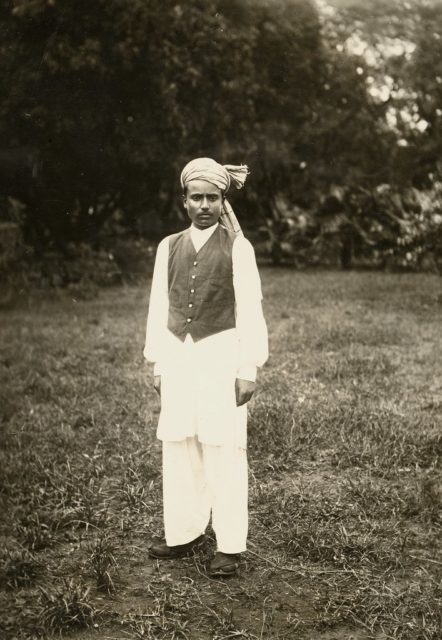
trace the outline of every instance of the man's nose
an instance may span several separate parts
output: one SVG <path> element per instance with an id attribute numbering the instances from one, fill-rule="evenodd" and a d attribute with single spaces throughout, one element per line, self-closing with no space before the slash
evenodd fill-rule
<path id="1" fill-rule="evenodd" d="M 208 198 L 203 198 L 201 205 L 201 209 L 205 210 L 209 209 L 209 203 L 207 199 Z"/>

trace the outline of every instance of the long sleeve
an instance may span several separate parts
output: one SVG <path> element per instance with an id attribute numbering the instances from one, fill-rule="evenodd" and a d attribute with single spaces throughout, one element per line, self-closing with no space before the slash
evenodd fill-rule
<path id="1" fill-rule="evenodd" d="M 249 241 L 242 236 L 238 236 L 234 243 L 232 252 L 233 272 L 233 281 L 236 304 L 236 327 L 239 343 L 239 364 L 237 374 L 238 378 L 254 381 L 256 377 L 256 368 L 262 366 L 268 358 L 268 334 L 262 308 L 262 299 L 261 284 L 253 248 Z"/>
<path id="2" fill-rule="evenodd" d="M 160 242 L 157 250 L 152 281 L 146 330 L 146 339 L 144 351 L 144 357 L 150 362 L 155 363 L 154 374 L 161 375 L 161 363 L 164 351 L 167 326 L 169 305 L 168 296 L 168 263 L 169 241 L 167 237 Z"/>

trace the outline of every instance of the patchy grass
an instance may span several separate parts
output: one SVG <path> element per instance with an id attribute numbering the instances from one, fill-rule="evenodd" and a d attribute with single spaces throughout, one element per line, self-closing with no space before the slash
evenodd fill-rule
<path id="1" fill-rule="evenodd" d="M 42 638 L 60 634 L 81 640 L 113 638 L 222 640 L 226 638 L 332 640 L 438 640 L 442 635 L 442 364 L 440 281 L 436 276 L 263 270 L 263 283 L 272 354 L 260 377 L 258 391 L 250 406 L 249 437 L 250 481 L 250 542 L 238 577 L 223 581 L 210 580 L 205 570 L 215 547 L 212 533 L 196 556 L 168 564 L 147 559 L 149 539 L 162 534 L 160 447 L 154 436 L 159 407 L 152 385 L 152 373 L 141 359 L 148 289 L 133 287 L 101 291 L 97 298 L 69 297 L 69 293 L 37 295 L 2 313 L 0 363 L 1 477 L 0 632 L 1 638 Z"/>
<path id="2" fill-rule="evenodd" d="M 90 598 L 90 588 L 72 578 L 68 581 L 64 580 L 62 585 L 48 590 L 41 588 L 41 592 L 37 610 L 38 614 L 37 631 L 43 635 L 48 633 L 61 632 L 65 632 L 75 628 L 88 628 L 94 626 L 96 618 L 99 614 Z"/>

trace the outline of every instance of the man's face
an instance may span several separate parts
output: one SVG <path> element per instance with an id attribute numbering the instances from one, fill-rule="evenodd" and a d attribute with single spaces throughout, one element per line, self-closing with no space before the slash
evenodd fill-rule
<path id="1" fill-rule="evenodd" d="M 203 180 L 191 180 L 187 185 L 187 193 L 184 199 L 184 205 L 190 218 L 197 229 L 205 229 L 215 224 L 218 220 L 222 212 L 223 196 L 222 191 L 217 187 L 211 183 Z"/>

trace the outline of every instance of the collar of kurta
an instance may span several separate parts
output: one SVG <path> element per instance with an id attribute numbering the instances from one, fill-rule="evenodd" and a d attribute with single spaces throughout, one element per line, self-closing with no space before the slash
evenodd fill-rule
<path id="1" fill-rule="evenodd" d="M 205 229 L 199 229 L 192 224 L 190 227 L 190 233 L 192 241 L 197 251 L 206 243 L 216 230 L 220 224 L 217 223 Z"/>

